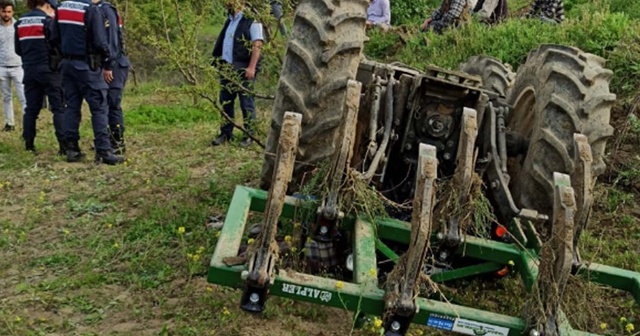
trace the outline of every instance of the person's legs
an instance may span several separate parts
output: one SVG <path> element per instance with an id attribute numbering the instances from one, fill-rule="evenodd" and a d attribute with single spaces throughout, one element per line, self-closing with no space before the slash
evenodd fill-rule
<path id="1" fill-rule="evenodd" d="M 120 152 L 124 152 L 123 136 L 124 132 L 124 120 L 121 105 L 123 90 L 119 88 L 109 88 L 107 93 L 108 111 L 108 122 L 110 134 L 110 142 L 114 151 Z M 122 148 L 120 148 L 122 144 Z"/>
<path id="2" fill-rule="evenodd" d="M 240 104 L 243 115 L 244 124 L 244 128 L 252 135 L 254 134 L 256 121 L 257 117 L 256 115 L 254 97 L 251 93 L 242 91 L 238 93 L 239 95 Z M 255 79 L 253 80 L 243 80 L 243 86 L 248 89 L 252 91 Z M 250 138 L 245 136 L 241 145 L 246 146 L 250 145 Z"/>
<path id="3" fill-rule="evenodd" d="M 65 63 L 62 66 L 64 98 L 66 105 L 63 112 L 64 136 L 66 148 L 67 162 L 76 162 L 82 160 L 85 156 L 80 149 L 78 142 L 80 138 L 79 129 L 81 118 L 81 108 L 83 98 L 81 92 L 81 83 L 74 72 L 73 65 Z"/>
<path id="4" fill-rule="evenodd" d="M 223 107 L 223 112 L 232 120 L 234 120 L 235 116 L 234 108 L 235 100 L 237 94 L 231 83 L 227 79 L 221 78 L 220 82 L 221 86 L 219 98 L 220 103 Z M 219 137 L 212 141 L 212 145 L 216 146 L 221 144 L 232 138 L 233 131 L 234 125 L 229 121 L 225 118 L 224 122 L 220 128 L 220 133 Z"/>
<path id="5" fill-rule="evenodd" d="M 0 83 L 2 94 L 3 105 L 5 116 L 5 130 L 11 130 L 11 128 L 15 126 L 12 100 L 11 79 L 10 75 L 9 68 L 4 67 L 0 67 Z"/>
<path id="6" fill-rule="evenodd" d="M 24 114 L 26 103 L 23 81 L 24 79 L 24 71 L 22 67 L 14 67 L 16 68 L 11 68 L 10 75 L 15 87 L 19 102 L 20 102 L 23 113 Z"/>
<path id="7" fill-rule="evenodd" d="M 49 73 L 45 79 L 44 87 L 45 93 L 48 98 L 49 108 L 53 115 L 53 121 L 56 137 L 59 143 L 59 154 L 63 156 L 66 151 L 66 145 L 64 139 L 64 106 L 62 84 L 62 75 L 58 73 Z"/>
<path id="8" fill-rule="evenodd" d="M 287 34 L 287 30 L 283 20 L 282 19 L 284 15 L 283 12 L 283 6 L 279 1 L 275 0 L 276 1 L 271 1 L 270 6 L 271 4 L 271 12 L 275 19 L 277 20 L 278 24 L 279 32 L 284 36 L 288 35 Z"/>
<path id="9" fill-rule="evenodd" d="M 37 133 L 36 124 L 42 105 L 44 93 L 44 88 L 36 78 L 28 78 L 24 84 L 24 92 L 27 98 L 27 103 L 25 107 L 25 112 L 23 118 L 23 129 L 22 136 L 25 142 L 25 146 L 26 150 L 33 151 L 35 150 L 34 141 Z"/>
<path id="10" fill-rule="evenodd" d="M 128 67 L 123 67 L 118 64 L 113 68 L 114 80 L 111 84 L 110 82 L 107 98 L 109 107 L 108 120 L 111 144 L 115 154 L 123 153 L 126 151 L 124 141 L 124 137 L 125 127 L 123 111 L 121 105 L 124 87 L 128 77 Z"/>

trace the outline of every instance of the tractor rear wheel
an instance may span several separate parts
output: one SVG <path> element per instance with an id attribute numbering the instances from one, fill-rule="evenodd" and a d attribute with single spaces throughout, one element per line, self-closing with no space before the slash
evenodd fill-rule
<path id="1" fill-rule="evenodd" d="M 558 172 L 574 176 L 574 133 L 581 133 L 588 137 L 588 141 L 592 149 L 593 161 L 592 170 L 594 178 L 603 173 L 606 167 L 603 159 L 607 140 L 613 135 L 613 128 L 610 124 L 610 112 L 616 97 L 609 89 L 609 83 L 613 73 L 608 69 L 604 68 L 605 60 L 598 56 L 586 53 L 576 48 L 557 45 L 543 45 L 528 55 L 526 62 L 518 70 L 513 87 L 508 91 L 507 100 L 514 107 L 507 119 L 507 128 L 529 140 L 529 147 L 526 155 L 510 159 L 508 168 L 511 176 L 510 190 L 517 205 L 551 216 L 553 211 L 554 188 L 553 173 Z"/>
<path id="2" fill-rule="evenodd" d="M 295 192 L 301 187 L 305 173 L 311 170 L 313 166 L 331 157 L 340 146 L 338 142 L 340 126 L 345 116 L 344 105 L 347 89 L 347 81 L 355 78 L 365 38 L 365 28 L 367 0 L 302 0 L 297 8 L 276 93 L 270 128 L 266 143 L 265 154 L 261 177 L 261 188 L 267 190 L 271 185 L 274 166 L 274 155 L 276 151 L 284 113 L 288 111 L 303 114 L 302 131 L 292 180 L 289 186 L 289 192 Z"/>
<path id="3" fill-rule="evenodd" d="M 505 97 L 508 89 L 513 83 L 515 75 L 510 67 L 504 64 L 496 58 L 484 55 L 471 56 L 465 63 L 460 64 L 459 70 L 466 73 L 480 77 L 482 80 L 482 87 L 486 90 L 496 93 L 502 97 Z"/>

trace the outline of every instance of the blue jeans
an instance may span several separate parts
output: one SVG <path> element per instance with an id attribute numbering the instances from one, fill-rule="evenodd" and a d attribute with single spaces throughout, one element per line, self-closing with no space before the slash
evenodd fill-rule
<path id="1" fill-rule="evenodd" d="M 224 113 L 233 120 L 235 117 L 235 102 L 236 96 L 239 96 L 240 106 L 243 114 L 244 122 L 244 128 L 251 134 L 253 134 L 256 117 L 254 97 L 224 78 L 220 79 L 221 88 L 219 98 L 220 103 L 222 104 Z M 220 133 L 226 135 L 230 138 L 232 137 L 233 129 L 234 127 L 232 123 L 227 122 L 221 126 Z M 242 86 L 252 91 L 255 78 L 251 80 L 244 78 L 244 72 L 239 72 L 240 76 L 242 76 Z"/>

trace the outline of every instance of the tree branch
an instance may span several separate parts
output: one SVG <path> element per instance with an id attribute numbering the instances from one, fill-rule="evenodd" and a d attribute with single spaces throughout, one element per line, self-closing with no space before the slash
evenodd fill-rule
<path id="1" fill-rule="evenodd" d="M 233 120 L 225 113 L 223 109 L 219 107 L 217 103 L 214 99 L 207 95 L 199 92 L 199 96 L 211 102 L 215 109 L 219 111 L 224 118 L 236 128 L 242 131 L 243 133 L 254 141 L 263 149 L 265 149 L 265 145 L 258 139 L 251 134 L 243 127 L 236 124 L 234 120 Z"/>

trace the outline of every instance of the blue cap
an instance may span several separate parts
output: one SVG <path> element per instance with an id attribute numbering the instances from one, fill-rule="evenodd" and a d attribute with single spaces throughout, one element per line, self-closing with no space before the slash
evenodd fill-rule
<path id="1" fill-rule="evenodd" d="M 46 0 L 46 2 L 48 2 L 52 7 L 56 8 L 58 7 L 58 3 L 57 0 Z"/>

